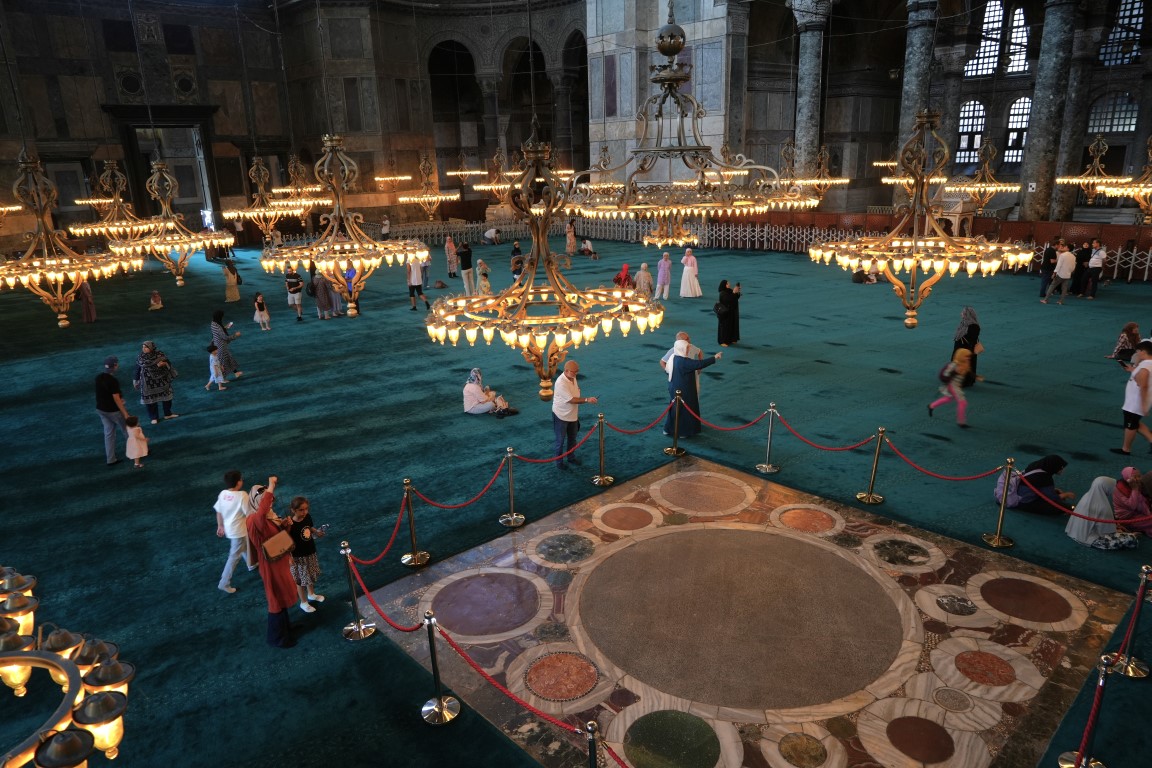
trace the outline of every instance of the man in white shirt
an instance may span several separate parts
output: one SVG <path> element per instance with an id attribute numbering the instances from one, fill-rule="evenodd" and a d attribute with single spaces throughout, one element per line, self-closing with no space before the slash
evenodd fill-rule
<path id="1" fill-rule="evenodd" d="M 381 225 L 381 240 L 386 240 L 390 239 L 390 232 L 391 228 L 390 224 L 390 220 L 388 216 L 384 214 Z"/>
<path id="2" fill-rule="evenodd" d="M 1137 433 L 1145 437 L 1152 445 L 1152 430 L 1140 420 L 1148 413 L 1152 402 L 1152 340 L 1144 339 L 1137 344 L 1132 359 L 1132 365 L 1125 367 L 1132 373 L 1126 385 L 1124 402 L 1122 408 L 1124 432 L 1123 447 L 1119 449 L 1113 448 L 1111 452 L 1123 455 L 1129 455 Z"/>
<path id="3" fill-rule="evenodd" d="M 257 566 L 248 560 L 246 518 L 251 512 L 249 496 L 243 489 L 243 478 L 241 472 L 232 469 L 224 474 L 225 489 L 221 491 L 214 506 L 217 523 L 216 536 L 229 539 L 230 549 L 218 586 L 221 591 L 231 594 L 237 591 L 231 584 L 231 578 L 240 559 L 244 557 L 250 571 Z"/>
<path id="4" fill-rule="evenodd" d="M 1061 296 L 1058 304 L 1062 305 L 1068 293 L 1071 283 L 1072 275 L 1076 266 L 1076 258 L 1066 244 L 1057 244 L 1057 261 L 1054 276 L 1046 294 L 1041 303 L 1048 303 L 1047 300 L 1057 289 L 1061 289 Z"/>
<path id="5" fill-rule="evenodd" d="M 426 308 L 430 310 L 430 304 L 423 293 L 423 269 L 422 262 L 417 259 L 410 259 L 407 263 L 407 280 L 411 305 L 411 311 L 417 311 L 416 299 L 417 295 L 425 304 Z"/>
<path id="6" fill-rule="evenodd" d="M 567 470 L 570 464 L 580 466 L 581 462 L 572 452 L 567 458 L 567 464 L 563 455 L 566 450 L 571 451 L 575 446 L 580 427 L 578 415 L 579 410 L 578 406 L 585 403 L 594 404 L 598 403 L 598 397 L 582 397 L 577 380 L 579 366 L 574 360 L 569 360 L 565 363 L 563 371 L 554 384 L 552 404 L 552 418 L 554 430 L 555 444 L 554 454 L 557 458 L 556 465 L 558 469 Z"/>
<path id="7" fill-rule="evenodd" d="M 1093 239 L 1092 244 L 1092 250 L 1085 274 L 1083 296 L 1090 300 L 1095 298 L 1098 286 L 1107 256 L 1107 251 L 1099 239 Z"/>
<path id="8" fill-rule="evenodd" d="M 494 228 L 489 228 L 483 235 L 482 241 L 484 245 L 489 245 L 500 244 L 501 240 L 501 230 Z"/>

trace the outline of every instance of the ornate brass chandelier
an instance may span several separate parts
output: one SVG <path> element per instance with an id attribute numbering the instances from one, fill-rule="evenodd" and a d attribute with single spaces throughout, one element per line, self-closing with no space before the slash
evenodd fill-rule
<path id="1" fill-rule="evenodd" d="M 599 162 L 590 169 L 573 174 L 570 184 L 567 212 L 589 218 L 652 220 L 655 228 L 643 238 L 644 243 L 659 246 L 696 244 L 699 236 L 685 223 L 711 216 L 741 216 L 761 214 L 768 211 L 816 207 L 818 200 L 794 187 L 786 187 L 776 170 L 753 162 L 740 153 L 729 159 L 718 158 L 702 140 L 701 120 L 707 113 L 695 98 L 679 89 L 690 81 L 691 64 L 676 61 L 685 44 L 685 30 L 676 24 L 672 1 L 668 2 L 668 23 L 657 32 L 656 47 L 668 62 L 651 66 L 651 81 L 660 91 L 647 99 L 636 117 L 641 129 L 636 146 L 624 162 L 614 166 L 606 148 L 602 146 Z M 677 181 L 673 176 L 686 170 L 689 178 Z"/>
<path id="2" fill-rule="evenodd" d="M 3 228 L 3 222 L 8 214 L 17 212 L 23 210 L 23 206 L 18 204 L 0 204 L 0 228 Z"/>
<path id="3" fill-rule="evenodd" d="M 822 201 L 827 192 L 834 186 L 846 186 L 851 180 L 846 177 L 832 177 L 829 169 L 830 155 L 826 145 L 821 145 L 818 152 L 818 164 L 813 176 L 795 179 L 793 183 L 801 187 L 811 187 L 818 201 Z"/>
<path id="4" fill-rule="evenodd" d="M 198 233 L 193 232 L 183 224 L 183 215 L 174 211 L 171 205 L 179 190 L 178 182 L 157 152 L 151 163 L 152 173 L 145 184 L 148 194 L 160 205 L 161 213 L 151 218 L 152 230 L 136 236 L 110 242 L 111 252 L 122 257 L 137 257 L 151 255 L 163 264 L 175 276 L 177 286 L 184 286 L 184 273 L 189 259 L 192 254 L 207 247 L 228 247 L 234 244 L 234 236 L 226 232 L 219 232 L 208 229 Z"/>
<path id="5" fill-rule="evenodd" d="M 1101 134 L 1097 134 L 1087 150 L 1091 159 L 1084 172 L 1078 176 L 1058 176 L 1054 182 L 1059 185 L 1078 185 L 1085 194 L 1087 205 L 1093 205 L 1101 187 L 1130 183 L 1133 177 L 1121 177 L 1109 175 L 1103 167 L 1102 158 L 1107 153 L 1109 146 Z"/>
<path id="6" fill-rule="evenodd" d="M 5 568 L 0 579 L 0 679 L 18 698 L 26 695 L 26 687 L 35 669 L 47 669 L 53 682 L 60 686 L 63 699 L 46 722 L 0 758 L 0 766 L 84 766 L 88 757 L 99 749 L 110 760 L 117 756 L 124 731 L 124 717 L 127 707 L 129 686 L 135 675 L 134 665 L 118 660 L 119 647 L 48 624 L 36 628 L 35 621 L 39 600 L 32 595 L 37 580 Z M 54 626 L 53 630 L 45 636 L 44 626 Z"/>
<path id="7" fill-rule="evenodd" d="M 1147 141 L 1147 162 L 1140 177 L 1132 181 L 1124 183 L 1116 182 L 1100 188 L 1101 192 L 1110 197 L 1131 197 L 1139 206 L 1143 215 L 1143 224 L 1152 224 L 1152 135 Z"/>
<path id="8" fill-rule="evenodd" d="M 473 184 L 473 190 L 490 192 L 498 203 L 502 203 L 512 185 L 509 179 L 509 172 L 506 167 L 507 159 L 501 148 L 497 148 L 491 162 L 491 169 L 488 173 L 487 181 Z"/>
<path id="9" fill-rule="evenodd" d="M 539 378 L 541 400 L 552 399 L 552 382 L 569 349 L 594 341 L 601 329 L 608 338 L 615 323 L 626 338 L 634 325 L 640 333 L 660 327 L 664 307 L 631 289 L 611 288 L 580 290 L 570 283 L 559 268 L 557 256 L 550 251 L 547 238 L 552 222 L 567 207 L 569 187 L 549 166 L 551 146 L 537 139 L 534 120 L 532 134 L 522 147 L 526 166 L 512 183 L 504 199 L 527 224 L 532 239 L 522 277 L 496 296 L 439 297 L 425 321 L 431 341 L 456 345 L 462 337 L 472 346 L 481 338 L 490 346 L 497 333 L 505 344 L 520 351 L 525 360 L 532 364 Z"/>
<path id="10" fill-rule="evenodd" d="M 426 149 L 420 152 L 419 168 L 421 176 L 421 189 L 419 194 L 400 196 L 398 202 L 402 204 L 419 204 L 424 211 L 429 221 L 434 220 L 436 212 L 443 202 L 460 200 L 460 191 L 446 192 L 439 191 L 436 176 L 436 169 Z"/>
<path id="11" fill-rule="evenodd" d="M 52 225 L 52 212 L 58 201 L 58 189 L 45 175 L 39 159 L 29 155 L 26 147 L 21 149 L 18 166 L 19 174 L 13 186 L 13 194 L 35 217 L 35 229 L 25 236 L 30 242 L 20 259 L 0 262 L 0 288 L 14 289 L 18 284 L 36 295 L 57 315 L 57 325 L 62 328 L 69 327 L 67 312 L 80 286 L 85 280 L 112 276 L 119 270 L 139 270 L 143 259 L 127 257 L 115 258 L 105 252 L 82 254 L 73 250 L 61 240 L 62 233 Z"/>
<path id="12" fill-rule="evenodd" d="M 333 197 L 323 193 L 324 189 L 322 185 L 309 183 L 307 176 L 307 168 L 300 160 L 297 154 L 291 152 L 287 168 L 290 182 L 287 186 L 273 187 L 272 194 L 283 196 L 269 200 L 270 206 L 294 210 L 303 209 L 299 215 L 302 226 L 306 223 L 314 208 L 333 205 Z"/>
<path id="13" fill-rule="evenodd" d="M 460 166 L 457 170 L 447 171 L 447 175 L 459 178 L 464 181 L 473 176 L 485 176 L 487 172 L 482 169 L 472 169 L 468 167 L 467 155 L 462 151 L 458 154 Z"/>
<path id="14" fill-rule="evenodd" d="M 970 277 L 994 275 L 1005 262 L 1012 267 L 1025 264 L 1032 258 L 1031 250 L 1007 243 L 989 242 L 984 237 L 954 237 L 947 234 L 937 219 L 939 208 L 932 203 L 932 179 L 940 177 L 950 158 L 948 147 L 936 131 L 939 121 L 939 112 L 922 111 L 917 114 L 914 132 L 901 149 L 899 156 L 902 174 L 911 179 L 909 186 L 910 200 L 897 208 L 899 220 L 890 233 L 881 237 L 864 236 L 845 241 L 818 243 L 810 246 L 809 255 L 813 261 L 827 264 L 834 261 L 845 270 L 870 269 L 874 264 L 892 286 L 905 309 L 905 326 L 912 329 L 918 325 L 917 311 L 940 278 L 963 272 Z M 929 134 L 936 143 L 934 151 L 929 155 L 926 142 Z M 896 277 L 901 270 L 907 273 L 907 284 Z"/>
<path id="15" fill-rule="evenodd" d="M 1021 188 L 1020 183 L 1010 183 L 997 181 L 991 169 L 991 164 L 997 153 L 995 146 L 989 141 L 985 140 L 980 148 L 979 153 L 981 164 L 975 176 L 970 180 L 962 182 L 951 182 L 945 188 L 945 192 L 963 192 L 969 194 L 972 201 L 977 207 L 977 215 L 982 215 L 987 205 L 996 194 L 1003 193 L 1010 193 L 1019 192 Z"/>
<path id="16" fill-rule="evenodd" d="M 409 174 L 400 174 L 397 169 L 397 165 L 394 152 L 390 154 L 388 166 L 389 174 L 382 176 L 375 176 L 374 179 L 378 185 L 388 185 L 392 194 L 396 193 L 401 182 L 411 181 L 413 177 Z"/>
<path id="17" fill-rule="evenodd" d="M 266 241 L 272 241 L 272 233 L 277 223 L 283 218 L 291 216 L 303 218 L 305 214 L 305 207 L 303 203 L 273 205 L 266 188 L 270 178 L 270 173 L 261 156 L 255 155 L 247 175 L 256 187 L 256 192 L 252 195 L 253 201 L 249 206 L 239 209 L 226 209 L 222 211 L 223 218 L 228 221 L 243 220 L 252 221 L 260 230 Z"/>
<path id="18" fill-rule="evenodd" d="M 156 225 L 152 220 L 139 218 L 133 213 L 129 204 L 124 201 L 124 194 L 127 188 L 127 177 L 120 169 L 116 160 L 104 160 L 104 168 L 99 178 L 99 190 L 109 195 L 112 201 L 98 222 L 70 226 L 69 230 L 74 237 L 87 237 L 98 236 L 111 240 L 130 239 L 154 230 Z"/>
<path id="19" fill-rule="evenodd" d="M 373 239 L 361 229 L 362 215 L 347 209 L 344 198 L 347 190 L 353 188 L 359 177 L 359 166 L 344 151 L 343 136 L 328 134 L 323 137 L 324 152 L 314 169 L 316 178 L 330 193 L 333 207 L 331 212 L 320 216 L 323 230 L 317 240 L 305 245 L 266 251 L 260 260 L 266 272 L 273 273 L 291 264 L 295 269 L 312 263 L 329 278 L 333 288 L 348 302 L 348 316 L 358 316 L 356 302 L 368 279 L 383 262 L 389 266 L 427 257 L 429 249 L 419 241 L 392 240 L 380 241 Z"/>

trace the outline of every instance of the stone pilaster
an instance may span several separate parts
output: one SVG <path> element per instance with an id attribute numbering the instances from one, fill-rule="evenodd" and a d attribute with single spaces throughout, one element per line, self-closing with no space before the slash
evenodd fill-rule
<path id="1" fill-rule="evenodd" d="M 1091 73 L 1103 38 L 1107 30 L 1097 27 L 1086 29 L 1077 29 L 1074 35 L 1073 51 L 1067 84 L 1064 118 L 1062 122 L 1056 175 L 1077 175 L 1083 171 L 1082 160 L 1089 114 Z M 1071 219 L 1080 187 L 1068 186 L 1059 186 L 1054 189 L 1051 207 L 1051 219 L 1059 221 Z"/>
<path id="2" fill-rule="evenodd" d="M 499 74 L 477 74 L 477 80 L 481 88 L 484 111 L 483 117 L 484 137 L 482 144 L 485 157 L 485 162 L 489 162 L 491 158 L 503 143 L 500 123 L 499 95 L 502 79 Z"/>
<path id="3" fill-rule="evenodd" d="M 914 127 L 916 112 L 928 108 L 928 98 L 932 67 L 938 4 L 936 0 L 907 0 L 908 22 L 907 26 L 905 60 L 903 68 L 903 83 L 899 121 L 897 128 L 898 138 L 902 142 Z"/>
<path id="4" fill-rule="evenodd" d="M 1021 173 L 1022 193 L 1019 217 L 1024 220 L 1042 220 L 1047 217 L 1054 191 L 1060 139 L 1073 47 L 1073 36 L 1077 15 L 1078 0 L 1047 0 L 1030 116 L 1027 141 L 1024 151 Z"/>
<path id="5" fill-rule="evenodd" d="M 795 122 L 794 130 L 796 151 L 795 164 L 797 175 L 804 176 L 814 172 L 821 140 L 822 106 L 822 80 L 824 36 L 831 7 L 831 0 L 788 0 L 796 19 L 798 38 L 798 53 Z"/>
<path id="6" fill-rule="evenodd" d="M 727 108 L 725 133 L 729 146 L 745 149 L 747 100 L 748 96 L 748 56 L 747 45 L 750 4 L 728 3 L 728 15 L 727 20 L 729 59 Z M 762 163 L 766 158 L 758 158 Z"/>
<path id="7" fill-rule="evenodd" d="M 572 168 L 573 159 L 572 154 L 573 133 L 571 99 L 574 76 L 562 72 L 548 72 L 553 92 L 553 135 L 551 139 L 556 167 L 565 168 Z"/>

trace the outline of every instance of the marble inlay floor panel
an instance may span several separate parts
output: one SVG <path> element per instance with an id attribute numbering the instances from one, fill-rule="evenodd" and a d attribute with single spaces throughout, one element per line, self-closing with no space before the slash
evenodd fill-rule
<path id="1" fill-rule="evenodd" d="M 1034 765 L 1132 598 L 998 553 L 945 538 L 688 456 L 378 590 L 373 596 L 394 620 L 415 624 L 427 609 L 488 673 L 529 704 L 577 727 L 593 719 L 612 748 L 636 768 L 871 768 L 875 766 L 1009 768 Z M 548 768 L 587 766 L 585 739 L 540 721 L 498 692 L 441 642 L 437 651 L 444 684 Z M 427 667 L 427 634 L 387 631 L 391 638 Z"/>

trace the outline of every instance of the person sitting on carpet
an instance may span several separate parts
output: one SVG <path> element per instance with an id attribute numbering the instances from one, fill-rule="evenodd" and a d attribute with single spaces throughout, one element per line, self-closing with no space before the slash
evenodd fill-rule
<path id="1" fill-rule="evenodd" d="M 510 407 L 506 399 L 483 384 L 481 371 L 477 368 L 472 368 L 463 390 L 463 404 L 465 413 L 477 415 L 491 413 L 498 418 L 519 414 L 518 410 Z"/>
<path id="2" fill-rule="evenodd" d="M 1112 354 L 1105 357 L 1108 359 L 1116 359 L 1125 362 L 1130 362 L 1134 354 L 1136 345 L 1140 342 L 1141 338 L 1138 323 L 1133 322 L 1129 322 L 1122 328 Z"/>
<path id="3" fill-rule="evenodd" d="M 1077 496 L 1074 492 L 1061 490 L 1055 486 L 1054 478 L 1066 468 L 1068 462 L 1058 455 L 1048 455 L 1026 466 L 1019 488 L 1020 502 L 1012 508 L 1022 511 L 1054 516 L 1064 514 L 1061 510 L 1052 504 L 1063 506 Z"/>
<path id="4" fill-rule="evenodd" d="M 1143 475 L 1134 467 L 1127 467 L 1122 470 L 1121 477 L 1117 482 L 1112 497 L 1117 522 L 1126 529 L 1143 533 L 1147 536 L 1152 536 L 1152 504 L 1148 503 L 1152 495 L 1152 473 Z"/>
<path id="5" fill-rule="evenodd" d="M 1109 499 L 1117 485 L 1117 480 L 1102 475 L 1094 480 L 1089 490 L 1076 505 L 1076 511 L 1085 517 L 1070 516 L 1065 529 L 1067 535 L 1076 541 L 1086 546 L 1097 546 L 1098 541 L 1106 537 L 1113 537 L 1118 532 L 1115 522 L 1098 522 L 1102 520 L 1114 520 L 1115 516 Z"/>

